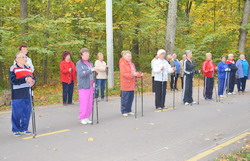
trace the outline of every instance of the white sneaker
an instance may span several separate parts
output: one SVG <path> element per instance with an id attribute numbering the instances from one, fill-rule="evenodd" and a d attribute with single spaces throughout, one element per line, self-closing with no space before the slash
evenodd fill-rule
<path id="1" fill-rule="evenodd" d="M 229 92 L 228 95 L 232 95 L 233 94 Z"/>
<path id="2" fill-rule="evenodd" d="M 189 105 L 189 103 L 187 102 L 185 102 L 185 105 Z"/>
<path id="3" fill-rule="evenodd" d="M 86 122 L 90 124 L 93 122 L 87 118 L 88 119 L 85 119 Z"/>
<path id="4" fill-rule="evenodd" d="M 218 96 L 221 98 L 224 98 L 224 96 L 222 95 Z"/>
<path id="5" fill-rule="evenodd" d="M 129 114 L 125 113 L 121 115 L 124 117 L 128 117 L 128 115 Z"/>
<path id="6" fill-rule="evenodd" d="M 89 123 L 85 120 L 87 119 L 82 119 L 81 122 L 81 124 L 85 125 Z"/>
<path id="7" fill-rule="evenodd" d="M 128 115 L 132 115 L 132 116 L 136 114 L 132 112 L 129 112 Z"/>
<path id="8" fill-rule="evenodd" d="M 195 100 L 194 102 L 193 100 L 192 104 L 196 104 Z"/>

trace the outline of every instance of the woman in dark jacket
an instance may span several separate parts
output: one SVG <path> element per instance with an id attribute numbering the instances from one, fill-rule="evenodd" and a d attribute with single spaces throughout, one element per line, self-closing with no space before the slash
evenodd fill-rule
<path id="1" fill-rule="evenodd" d="M 188 50 L 186 52 L 186 56 L 187 56 L 185 61 L 184 62 L 184 80 L 183 97 L 183 101 L 185 105 L 190 105 L 188 104 L 197 103 L 193 101 L 193 96 L 192 98 L 193 90 L 193 78 L 195 71 L 195 67 L 194 63 L 192 59 L 192 51 Z"/>
<path id="2" fill-rule="evenodd" d="M 78 84 L 79 98 L 80 110 L 78 119 L 82 121 L 80 122 L 85 125 L 85 124 L 92 123 L 92 122 L 89 118 L 91 114 L 93 106 L 93 102 L 94 82 L 94 73 L 96 70 L 92 63 L 88 60 L 89 58 L 89 50 L 85 48 L 84 48 L 80 50 L 81 60 L 79 60 L 76 64 L 77 74 Z"/>
<path id="3" fill-rule="evenodd" d="M 64 51 L 62 54 L 62 60 L 60 64 L 60 73 L 63 90 L 63 94 L 62 92 L 63 98 L 63 105 L 72 104 L 72 100 L 74 87 L 74 83 L 76 80 L 76 69 L 74 64 L 71 60 L 71 53 L 68 51 Z"/>

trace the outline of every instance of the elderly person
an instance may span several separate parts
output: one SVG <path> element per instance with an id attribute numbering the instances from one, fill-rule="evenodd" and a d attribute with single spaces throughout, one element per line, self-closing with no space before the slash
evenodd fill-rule
<path id="1" fill-rule="evenodd" d="M 212 54 L 210 53 L 206 53 L 206 59 L 203 63 L 202 66 L 202 70 L 204 77 L 204 84 L 203 95 L 206 101 L 207 100 L 212 100 L 212 97 L 214 85 L 214 76 L 216 71 L 217 73 L 217 68 L 215 64 L 212 61 Z"/>
<path id="2" fill-rule="evenodd" d="M 175 67 L 176 69 L 176 71 L 175 72 L 171 74 L 171 79 L 170 84 L 171 90 L 178 90 L 177 86 L 177 82 L 180 74 L 180 63 L 178 59 L 177 60 L 177 55 L 178 54 L 174 53 L 172 54 L 172 58 L 171 62 L 170 60 L 171 64 L 170 63 L 171 67 Z"/>
<path id="3" fill-rule="evenodd" d="M 154 63 L 157 59 L 157 54 L 154 54 L 154 57 L 151 61 L 151 66 L 152 72 L 151 70 L 152 80 L 152 92 L 155 93 L 155 89 L 154 80 L 155 74 L 153 70 L 153 67 Z"/>
<path id="4" fill-rule="evenodd" d="M 182 60 L 180 62 L 180 74 L 181 80 L 182 90 L 183 88 L 183 82 L 184 72 L 183 67 L 184 69 L 184 62 L 186 59 L 186 54 L 185 54 L 183 55 L 182 56 Z"/>
<path id="5" fill-rule="evenodd" d="M 21 136 L 21 134 L 29 135 L 31 133 L 28 129 L 31 112 L 31 88 L 35 83 L 35 79 L 33 75 L 33 73 L 30 67 L 26 66 L 27 60 L 26 54 L 22 52 L 18 52 L 16 55 L 15 61 L 15 65 L 12 65 L 10 69 L 9 76 L 11 87 L 12 99 L 11 103 L 12 109 L 12 119 L 11 117 L 12 125 L 12 131 L 15 136 Z"/>
<path id="6" fill-rule="evenodd" d="M 105 96 L 104 94 L 105 90 L 105 86 L 107 78 L 107 76 L 106 72 L 108 68 L 108 66 L 107 66 L 105 61 L 103 61 L 104 57 L 102 53 L 98 53 L 98 60 L 95 61 L 95 65 L 97 72 L 96 80 L 97 88 L 95 95 L 95 98 L 98 98 L 99 96 L 99 91 L 101 91 L 101 98 L 103 101 Z"/>
<path id="7" fill-rule="evenodd" d="M 226 56 L 222 56 L 221 58 L 221 62 L 219 63 L 217 67 L 218 71 L 218 93 L 219 97 L 223 98 L 224 96 L 224 92 L 226 84 L 226 80 L 227 74 L 229 71 L 228 65 L 224 62 L 226 62 Z"/>
<path id="8" fill-rule="evenodd" d="M 158 58 L 154 63 L 153 70 L 155 74 L 155 106 L 157 110 L 161 110 L 161 109 L 165 108 L 165 102 L 166 90 L 168 78 L 168 74 L 173 73 L 175 69 L 176 68 L 172 68 L 168 62 L 164 59 L 166 54 L 166 51 L 162 49 L 159 49 L 157 53 Z"/>
<path id="9" fill-rule="evenodd" d="M 119 66 L 120 70 L 120 79 L 121 97 L 121 112 L 124 117 L 126 117 L 129 115 L 134 115 L 134 114 L 131 109 L 134 97 L 135 83 L 137 77 L 142 77 L 143 75 L 136 71 L 135 65 L 132 62 L 132 55 L 130 51 L 126 51 L 124 52 L 123 53 L 123 58 L 120 62 Z"/>
<path id="10" fill-rule="evenodd" d="M 79 101 L 80 109 L 78 118 L 83 125 L 84 123 L 84 125 L 92 123 L 92 122 L 89 118 L 91 114 L 93 106 L 94 83 L 94 72 L 97 70 L 89 60 L 89 57 L 90 53 L 88 49 L 84 48 L 83 48 L 80 50 L 80 54 L 81 58 L 76 64 L 77 74 L 78 83 Z"/>
<path id="11" fill-rule="evenodd" d="M 193 101 L 193 77 L 195 73 L 195 65 L 193 60 L 192 59 L 192 51 L 190 50 L 186 50 L 186 60 L 184 62 L 184 80 L 183 97 L 183 101 L 185 105 L 186 105 L 192 104 L 197 103 Z"/>
<path id="12" fill-rule="evenodd" d="M 236 78 L 236 74 L 237 68 L 234 60 L 232 59 L 234 59 L 234 55 L 233 54 L 229 54 L 228 57 L 228 61 L 227 59 L 226 63 L 228 66 L 228 67 L 230 70 L 228 74 L 230 75 L 228 77 L 229 81 L 228 79 L 229 84 L 228 91 L 227 91 L 229 95 L 234 94 L 234 89 Z"/>
<path id="13" fill-rule="evenodd" d="M 239 69 L 236 71 L 237 85 L 239 94 L 240 92 L 244 93 L 245 92 L 246 82 L 247 78 L 248 80 L 249 72 L 249 64 L 247 60 L 246 61 L 245 56 L 244 54 L 240 54 L 239 58 L 240 59 L 236 61 L 236 67 Z"/>
<path id="14" fill-rule="evenodd" d="M 25 65 L 31 69 L 32 73 L 33 73 L 35 69 L 34 68 L 32 61 L 28 56 L 28 47 L 25 45 L 20 45 L 19 50 L 19 52 L 21 52 L 25 54 L 27 58 L 26 64 Z M 17 64 L 16 63 L 15 59 L 14 61 L 14 64 L 13 65 Z"/>
<path id="15" fill-rule="evenodd" d="M 74 87 L 74 83 L 76 80 L 76 68 L 74 64 L 71 60 L 71 55 L 70 51 L 63 51 L 62 56 L 62 60 L 60 63 L 60 75 L 62 84 L 63 92 L 62 94 L 63 98 L 63 105 L 72 104 L 73 104 L 72 101 Z"/>

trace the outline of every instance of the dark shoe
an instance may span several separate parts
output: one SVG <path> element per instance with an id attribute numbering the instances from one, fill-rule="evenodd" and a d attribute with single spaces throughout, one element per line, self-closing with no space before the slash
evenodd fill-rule
<path id="1" fill-rule="evenodd" d="M 68 105 L 74 105 L 73 101 L 72 103 L 68 103 Z"/>
<path id="2" fill-rule="evenodd" d="M 174 89 L 177 91 L 179 91 L 179 89 L 177 88 Z"/>
<path id="3" fill-rule="evenodd" d="M 67 104 L 65 103 L 63 103 L 63 106 L 67 106 Z"/>

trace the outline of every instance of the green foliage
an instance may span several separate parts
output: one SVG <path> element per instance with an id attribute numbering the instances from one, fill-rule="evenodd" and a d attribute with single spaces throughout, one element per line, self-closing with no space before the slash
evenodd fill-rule
<path id="1" fill-rule="evenodd" d="M 17 51 L 20 44 L 27 44 L 29 48 L 29 55 L 32 59 L 35 66 L 35 74 L 38 78 L 38 83 L 42 83 L 43 79 L 52 80 L 59 80 L 59 66 L 62 51 L 67 50 L 71 51 L 73 55 L 73 61 L 77 62 L 79 58 L 79 52 L 82 47 L 87 47 L 91 52 L 91 61 L 95 61 L 97 52 L 103 52 L 106 56 L 105 6 L 105 1 L 79 0 L 72 0 L 60 1 L 59 5 L 57 1 L 52 1 L 48 10 L 48 0 L 38 1 L 29 1 L 28 11 L 29 15 L 27 19 L 20 20 L 20 13 L 19 5 L 20 1 L 16 0 L 8 0 L 1 3 L 0 14 L 1 12 L 0 34 L 2 38 L 0 48 L 0 61 L 3 61 L 4 71 L 4 83 L 0 85 L 7 87 L 8 83 L 8 71 L 13 62 L 14 56 Z M 187 1 L 181 0 L 178 3 L 176 46 L 175 51 L 180 58 L 184 51 L 188 49 L 192 50 L 197 67 L 200 67 L 206 52 L 212 52 L 216 63 L 218 62 L 221 55 L 232 53 L 237 53 L 238 38 L 243 6 L 241 4 L 240 8 L 237 0 L 226 1 L 224 0 L 209 0 L 192 1 L 190 13 L 187 13 Z M 165 47 L 166 24 L 168 0 L 146 0 L 142 1 L 128 0 L 113 0 L 114 58 L 115 70 L 118 70 L 118 63 L 122 49 L 134 51 L 133 60 L 138 70 L 146 72 L 150 72 L 150 62 L 157 50 Z M 21 29 L 20 24 L 28 24 L 28 32 L 24 35 L 20 34 Z M 47 70 L 47 77 L 43 78 L 46 73 Z"/>

